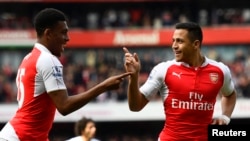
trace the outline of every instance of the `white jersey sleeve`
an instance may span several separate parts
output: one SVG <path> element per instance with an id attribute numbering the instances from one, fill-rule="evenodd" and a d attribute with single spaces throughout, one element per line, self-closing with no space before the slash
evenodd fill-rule
<path id="1" fill-rule="evenodd" d="M 66 89 L 66 87 L 63 78 L 63 67 L 61 63 L 58 58 L 46 52 L 42 52 L 42 53 L 38 60 L 37 65 L 37 70 L 41 72 L 36 74 L 41 75 L 36 78 L 41 78 L 41 83 L 43 80 L 44 84 L 43 84 L 47 92 L 50 92 L 56 90 L 62 89 Z M 41 90 L 42 92 L 42 89 Z"/>
<path id="2" fill-rule="evenodd" d="M 164 80 L 166 73 L 166 71 L 169 66 L 171 61 L 167 61 L 169 62 L 164 62 L 160 63 L 154 67 L 150 73 L 149 77 L 148 78 L 144 84 L 140 87 L 140 92 L 145 95 L 145 96 L 149 101 L 151 97 L 154 97 L 152 96 L 158 93 L 156 92 L 163 91 L 167 90 L 164 84 Z"/>
<path id="3" fill-rule="evenodd" d="M 233 82 L 230 70 L 226 65 L 223 64 L 221 65 L 224 69 L 223 68 L 224 72 L 224 81 L 223 85 L 221 89 L 222 94 L 225 96 L 231 95 L 233 91 L 235 88 L 235 86 Z"/>

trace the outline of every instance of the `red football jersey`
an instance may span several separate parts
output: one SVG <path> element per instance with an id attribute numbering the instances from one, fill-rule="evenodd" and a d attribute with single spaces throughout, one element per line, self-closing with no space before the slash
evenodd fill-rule
<path id="1" fill-rule="evenodd" d="M 51 54 L 49 50 L 40 44 L 36 43 L 33 49 L 23 60 L 19 67 L 16 82 L 18 90 L 17 98 L 19 107 L 14 116 L 9 122 L 7 127 L 3 128 L 2 133 L 8 139 L 13 141 L 17 140 L 47 141 L 49 132 L 52 126 L 55 114 L 56 108 L 53 102 L 47 93 L 51 91 L 62 89 L 66 89 L 63 79 L 63 67 L 57 57 Z M 17 139 L 10 138 L 14 136 L 19 137 Z M 10 131 L 14 129 L 13 133 Z"/>
<path id="2" fill-rule="evenodd" d="M 150 97 L 158 92 L 160 93 L 163 102 L 165 115 L 165 123 L 164 127 L 159 136 L 160 141 L 180 141 L 186 140 L 190 141 L 203 140 L 207 140 L 207 129 L 212 120 L 213 116 L 214 107 L 217 97 L 220 92 L 225 95 L 230 95 L 234 89 L 234 85 L 231 76 L 229 68 L 221 62 L 217 62 L 210 59 L 206 58 L 202 66 L 197 68 L 191 67 L 187 64 L 179 62 L 177 62 L 174 60 L 161 63 L 154 67 L 144 85 L 140 89 L 141 93 L 143 93 L 150 101 Z"/>

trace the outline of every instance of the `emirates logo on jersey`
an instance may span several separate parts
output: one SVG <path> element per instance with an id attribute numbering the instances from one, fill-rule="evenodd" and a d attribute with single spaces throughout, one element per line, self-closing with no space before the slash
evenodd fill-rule
<path id="1" fill-rule="evenodd" d="M 210 73 L 210 79 L 212 83 L 216 84 L 218 81 L 219 77 L 218 73 Z"/>

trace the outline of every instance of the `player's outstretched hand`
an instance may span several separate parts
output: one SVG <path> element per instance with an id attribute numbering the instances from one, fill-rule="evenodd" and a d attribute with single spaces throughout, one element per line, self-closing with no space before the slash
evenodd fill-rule
<path id="1" fill-rule="evenodd" d="M 130 53 L 126 47 L 123 47 L 124 55 L 124 66 L 126 71 L 128 72 L 132 72 L 134 74 L 139 72 L 140 70 L 140 66 L 141 68 L 139 58 L 137 54 L 135 52 L 134 54 Z"/>
<path id="2" fill-rule="evenodd" d="M 125 73 L 113 76 L 110 77 L 103 81 L 102 84 L 105 86 L 106 90 L 111 90 L 118 89 L 120 87 L 120 83 L 124 80 L 124 78 L 132 74 L 130 73 L 132 72 L 127 72 Z"/>

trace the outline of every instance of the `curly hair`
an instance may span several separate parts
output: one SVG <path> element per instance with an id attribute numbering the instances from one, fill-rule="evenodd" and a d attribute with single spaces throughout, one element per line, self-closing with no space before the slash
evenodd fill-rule
<path id="1" fill-rule="evenodd" d="M 52 28 L 55 24 L 56 26 L 57 22 L 62 21 L 67 21 L 67 18 L 65 14 L 61 11 L 57 9 L 51 8 L 46 8 L 42 10 L 38 13 L 37 14 L 34 19 L 34 26 L 37 33 L 37 36 L 40 37 L 42 36 L 44 31 L 45 31 L 46 28 Z"/>
<path id="2" fill-rule="evenodd" d="M 82 134 L 80 133 L 84 130 L 85 130 L 87 124 L 91 122 L 94 123 L 95 123 L 93 120 L 93 119 L 85 117 L 82 117 L 80 120 L 75 123 L 75 135 L 77 135 L 78 136 Z"/>

